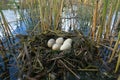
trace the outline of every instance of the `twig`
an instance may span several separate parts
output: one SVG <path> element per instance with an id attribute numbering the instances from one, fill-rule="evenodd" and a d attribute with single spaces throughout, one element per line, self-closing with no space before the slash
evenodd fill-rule
<path id="1" fill-rule="evenodd" d="M 30 73 L 29 72 L 31 72 L 32 66 L 31 68 L 32 64 L 31 66 L 31 61 L 28 51 L 26 44 L 25 42 L 24 45 L 24 49 L 26 56 L 28 60 L 27 59 L 28 63 L 29 69 L 28 76 Z"/>
<path id="2" fill-rule="evenodd" d="M 56 63 L 56 60 L 55 60 L 52 66 L 47 72 L 47 73 L 51 72 L 54 67 Z"/>
<path id="3" fill-rule="evenodd" d="M 113 48 L 110 47 L 100 43 L 97 43 L 100 45 L 107 48 L 112 51 L 113 51 Z"/>
<path id="4" fill-rule="evenodd" d="M 80 80 L 80 77 L 67 66 L 62 60 L 59 60 L 59 62 L 63 64 L 65 67 L 67 69 L 77 78 Z"/>
<path id="5" fill-rule="evenodd" d="M 53 58 L 47 61 L 51 61 L 59 59 L 65 57 L 63 56 L 60 56 Z"/>
<path id="6" fill-rule="evenodd" d="M 80 71 L 98 71 L 98 69 L 77 69 Z"/>
<path id="7" fill-rule="evenodd" d="M 63 60 L 73 67 L 76 67 L 74 65 L 65 59 L 63 59 Z"/>

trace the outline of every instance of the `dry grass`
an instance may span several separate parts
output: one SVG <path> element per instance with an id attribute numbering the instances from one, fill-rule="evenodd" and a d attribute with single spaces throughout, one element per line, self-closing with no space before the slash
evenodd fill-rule
<path id="1" fill-rule="evenodd" d="M 120 31 L 118 37 L 118 38 L 116 42 L 114 41 L 115 36 L 113 34 L 114 27 L 118 27 L 119 21 L 119 19 L 117 19 L 117 15 L 120 9 L 120 0 L 95 0 L 97 1 L 91 0 L 83 0 L 85 1 L 79 0 L 20 0 L 20 2 L 19 3 L 13 2 L 14 5 L 15 3 L 15 10 L 13 6 L 12 8 L 16 11 L 16 9 L 19 13 L 21 18 L 24 22 L 29 32 L 30 38 L 29 37 L 27 41 L 22 40 L 21 43 L 23 43 L 23 50 L 20 49 L 20 56 L 22 55 L 22 59 L 20 58 L 21 61 L 23 61 L 24 65 L 19 65 L 20 69 L 23 70 L 19 73 L 25 72 L 26 73 L 32 73 L 30 70 L 34 69 L 35 69 L 35 71 L 33 70 L 33 74 L 35 72 L 35 74 L 40 72 L 41 71 L 46 68 L 41 61 L 45 62 L 44 61 L 44 60 L 45 59 L 41 60 L 44 55 L 43 53 L 49 53 L 47 52 L 54 53 L 58 53 L 50 50 L 47 50 L 44 46 L 38 46 L 37 49 L 46 49 L 41 51 L 44 51 L 42 52 L 34 52 L 34 56 L 32 60 L 30 60 L 30 57 L 31 53 L 29 53 L 28 47 L 28 45 L 32 52 L 32 50 L 36 50 L 36 44 L 34 45 L 30 45 L 30 43 L 34 43 L 34 41 L 36 42 L 38 38 L 38 43 L 40 42 L 41 44 L 41 38 L 43 38 L 42 41 L 43 43 L 46 36 L 45 34 L 49 31 L 51 31 L 58 36 L 63 36 L 68 33 L 63 32 L 62 27 L 63 22 L 62 21 L 63 19 L 70 20 L 70 24 L 69 22 L 65 27 L 73 28 L 73 33 L 75 33 L 71 35 L 77 35 L 75 34 L 79 32 L 84 32 L 82 28 L 91 28 L 88 30 L 91 30 L 87 39 L 80 33 L 76 36 L 79 37 L 84 37 L 79 39 L 77 37 L 78 42 L 81 40 L 86 40 L 82 42 L 79 43 L 84 44 L 86 44 L 84 46 L 89 55 L 91 54 L 88 53 L 95 53 L 93 52 L 92 52 L 93 48 L 92 43 L 96 43 L 96 46 L 98 49 L 102 47 L 105 49 L 107 48 L 108 51 L 112 51 L 112 54 L 108 54 L 107 56 L 108 58 L 105 62 L 108 69 L 108 64 L 114 64 L 112 67 L 116 68 L 115 69 L 114 73 L 119 72 L 120 56 L 118 50 L 119 43 L 120 39 Z M 3 33 L 9 42 L 11 40 L 8 38 L 14 35 L 11 32 L 10 27 L 2 11 L 2 9 L 0 6 L 0 12 L 3 22 L 1 22 L 1 30 L 5 33 Z M 59 59 L 57 64 L 61 65 L 62 64 L 64 68 L 65 70 L 65 68 L 76 77 L 79 78 L 73 68 L 71 68 L 75 62 L 73 64 L 68 59 L 66 62 L 66 57 L 64 61 L 64 59 Z M 74 16 L 72 16 L 63 18 L 62 16 L 63 10 L 64 9 L 66 13 L 69 13 Z M 84 64 L 80 64 L 79 71 L 84 71 L 88 70 Z M 104 54 L 99 52 L 101 51 L 99 51 L 95 54 L 91 56 L 95 55 L 96 59 L 101 60 L 99 55 L 100 55 Z M 75 53 L 78 51 L 78 55 L 83 49 L 84 52 L 84 48 L 76 43 L 75 45 L 73 46 L 78 45 L 78 49 L 80 48 L 81 51 L 78 50 L 77 49 Z M 49 57 L 53 58 L 56 64 L 56 60 L 55 56 L 47 55 L 46 61 Z M 115 16 L 114 22 L 113 24 L 113 28 L 111 31 L 111 25 L 113 16 Z M 45 36 L 42 35 L 36 39 L 36 35 L 40 35 L 42 32 Z M 116 59 L 116 55 L 118 59 L 115 64 L 112 62 Z M 88 55 L 86 55 L 83 60 L 87 60 Z M 76 8 L 78 9 L 74 10 L 74 6 L 78 7 Z M 45 75 L 46 71 L 43 71 L 43 75 Z M 7 53 L 3 50 L 2 54 Z M 26 68 L 31 65 L 32 63 L 32 67 Z M 69 68 L 66 64 L 67 64 L 71 65 L 70 66 Z M 89 63 L 87 61 L 84 63 L 89 64 Z M 95 69 L 94 69 L 90 69 L 92 70 L 99 71 Z M 26 15 L 25 16 L 24 11 L 26 11 Z M 42 77 L 39 75 L 35 77 Z M 90 39 L 93 41 L 89 42 L 89 40 Z M 114 46 L 111 45 L 115 42 Z M 104 60 L 100 61 L 104 63 Z M 29 78 L 29 75 L 25 77 Z M 60 33 L 64 33 L 64 34 L 61 35 Z M 40 58 L 36 57 L 39 55 Z M 78 25 L 76 27 L 76 24 L 80 24 Z M 36 69 L 37 70 L 39 71 L 37 73 Z M 78 66 L 76 63 L 75 66 L 76 64 L 78 68 Z M 42 44 L 43 45 L 46 43 Z M 45 63 L 48 64 L 50 63 Z M 54 67 L 54 62 L 53 65 Z"/>

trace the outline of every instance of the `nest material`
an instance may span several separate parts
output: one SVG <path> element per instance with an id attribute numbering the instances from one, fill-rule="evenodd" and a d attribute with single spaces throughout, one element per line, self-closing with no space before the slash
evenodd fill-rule
<path id="1" fill-rule="evenodd" d="M 98 51 L 96 47 L 95 48 L 95 43 L 89 39 L 90 38 L 85 37 L 79 33 L 73 33 L 75 34 L 67 33 L 63 32 L 58 34 L 53 32 L 46 32 L 48 33 L 43 33 L 39 35 L 33 37 L 29 37 L 23 41 L 22 52 L 18 58 L 22 63 L 21 72 L 26 75 L 25 78 L 29 80 L 35 80 L 48 79 L 48 78 L 51 80 L 65 80 L 63 79 L 70 80 L 79 80 L 77 79 L 86 80 L 91 80 L 95 79 L 95 75 L 99 75 L 98 74 L 99 68 L 97 65 L 96 67 L 98 59 L 96 58 Z M 63 51 L 57 50 L 59 51 L 54 51 L 50 48 L 47 47 L 47 42 L 50 38 L 54 38 L 55 39 L 59 37 L 63 37 L 64 39 L 69 38 L 70 38 L 73 40 L 72 47 L 70 50 Z M 82 74 L 82 78 L 81 76 Z M 90 77 L 91 76 L 93 77 Z"/>

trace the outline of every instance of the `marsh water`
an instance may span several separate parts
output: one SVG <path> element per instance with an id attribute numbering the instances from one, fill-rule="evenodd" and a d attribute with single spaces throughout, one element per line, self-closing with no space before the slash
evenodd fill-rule
<path id="1" fill-rule="evenodd" d="M 18 12 L 16 12 L 12 10 L 3 10 L 4 15 L 9 25 L 11 31 L 13 35 L 20 34 L 24 34 L 22 35 L 27 34 L 26 31 L 26 27 L 23 21 L 20 20 L 20 16 L 19 16 Z M 14 75 L 17 73 L 18 69 L 14 66 L 12 67 L 8 67 L 10 74 L 10 80 L 17 80 L 17 79 Z M 4 34 L 0 28 L 0 37 L 3 42 L 5 47 L 7 48 L 8 46 L 8 44 L 10 48 L 11 46 L 9 45 L 9 41 L 7 43 L 6 41 L 6 37 L 4 37 L 4 35 L 2 34 Z M 0 57 L 0 66 L 1 70 L 0 68 L 0 74 L 4 72 L 4 65 L 3 60 L 1 54 Z M 15 59 L 10 57 L 11 56 L 8 52 L 8 55 L 5 56 L 7 56 L 9 60 L 9 64 L 14 65 L 16 65 Z M 18 42 L 18 39 L 16 38 L 15 37 L 14 42 L 11 38 L 12 43 L 14 43 Z M 8 80 L 7 76 L 6 75 L 6 79 L 3 80 Z M 0 20 L 2 20 L 1 17 L 0 15 Z M 0 25 L 1 27 L 3 24 Z"/>
<path id="2" fill-rule="evenodd" d="M 16 12 L 12 10 L 3 10 L 4 15 L 7 20 L 9 23 L 10 28 L 13 34 L 14 35 L 19 34 L 23 34 L 23 35 L 28 33 L 26 32 L 27 30 L 25 23 L 21 20 L 20 21 L 20 16 L 18 12 L 16 10 Z M 69 26 L 74 26 L 73 24 L 76 22 L 74 19 L 69 20 L 65 19 L 64 20 L 63 18 L 62 23 L 63 21 L 62 28 L 64 31 L 69 31 Z M 18 69 L 19 68 L 13 67 L 8 67 L 10 74 L 10 80 L 17 80 L 17 78 L 13 75 L 17 73 Z M 4 71 L 4 65 L 1 55 L 0 56 L 0 68 L 2 68 L 0 71 L 1 74 L 3 69 Z M 86 24 L 88 24 L 86 29 L 85 28 L 84 34 L 87 35 L 89 34 L 89 29 L 91 28 L 87 27 L 90 26 L 89 22 Z M 63 17 L 67 17 L 67 18 L 76 16 L 74 15 L 70 15 L 70 11 L 68 15 L 68 13 L 66 14 L 63 13 Z M 16 65 L 16 63 L 14 59 L 12 58 L 8 58 L 10 59 L 9 64 Z M 3 41 L 4 43 L 5 38 L 4 38 L 2 30 L 0 28 L 0 37 Z M 75 27 L 80 26 L 78 22 L 75 26 L 77 26 Z M 18 42 L 18 39 L 15 39 L 15 42 Z M 113 23 L 112 21 L 111 28 L 112 28 Z M 113 22 L 114 20 L 115 15 L 113 18 Z M 6 42 L 4 45 L 7 46 Z M 11 55 L 7 55 L 8 57 Z M 4 80 L 8 80 L 6 79 L 8 78 L 4 79 Z M 0 25 L 1 27 L 3 24 Z M 79 29 L 81 27 L 77 28 Z M 1 17 L 0 19 L 1 21 Z M 74 23 L 71 23 L 72 22 Z M 72 29 L 73 31 L 73 28 Z"/>

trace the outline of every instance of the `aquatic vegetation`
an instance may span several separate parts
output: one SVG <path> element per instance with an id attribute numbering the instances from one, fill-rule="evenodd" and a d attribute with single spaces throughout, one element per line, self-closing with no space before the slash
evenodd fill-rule
<path id="1" fill-rule="evenodd" d="M 8 67 L 17 67 L 18 71 L 11 75 L 14 75 L 16 74 L 17 78 L 32 80 L 38 80 L 42 79 L 47 80 L 47 79 L 51 80 L 55 79 L 68 80 L 73 80 L 77 79 L 86 80 L 91 80 L 95 79 L 104 80 L 114 80 L 119 77 L 120 53 L 120 33 L 119 29 L 120 21 L 119 15 L 120 11 L 120 0 L 18 0 L 18 2 L 14 0 L 9 0 L 4 6 L 3 3 L 8 0 L 4 0 L 0 2 L 0 31 L 2 31 L 3 37 L 0 37 L 0 55 L 2 57 L 4 64 L 4 68 L 3 70 L 0 64 L 0 73 L 3 72 L 0 76 L 1 79 L 10 79 L 12 80 L 10 72 Z M 27 30 L 27 35 L 23 35 L 19 34 L 15 36 L 12 33 L 11 29 L 12 27 L 7 20 L 7 19 L 2 10 L 9 9 L 13 10 L 19 14 L 19 19 L 25 23 Z M 15 63 L 13 64 L 10 63 L 11 59 L 14 59 Z M 18 42 L 15 41 L 16 38 L 20 38 Z"/>

